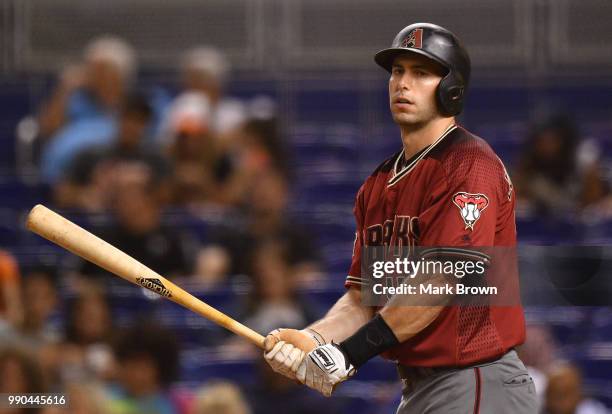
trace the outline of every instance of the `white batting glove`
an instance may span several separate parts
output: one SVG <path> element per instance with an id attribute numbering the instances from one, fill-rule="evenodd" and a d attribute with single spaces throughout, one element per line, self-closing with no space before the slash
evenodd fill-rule
<path id="1" fill-rule="evenodd" d="M 332 343 L 317 347 L 313 350 L 304 358 L 297 371 L 297 379 L 307 386 L 320 392 L 325 396 L 329 397 L 337 385 L 354 375 L 356 369 L 351 365 L 343 351 L 339 348 L 338 344 Z"/>
<path id="2" fill-rule="evenodd" d="M 295 380 L 297 370 L 308 352 L 315 348 L 320 343 L 310 331 L 300 331 L 292 329 L 277 329 L 266 336 L 265 346 L 266 350 L 264 354 L 265 359 L 274 371 L 283 375 L 290 379 Z"/>

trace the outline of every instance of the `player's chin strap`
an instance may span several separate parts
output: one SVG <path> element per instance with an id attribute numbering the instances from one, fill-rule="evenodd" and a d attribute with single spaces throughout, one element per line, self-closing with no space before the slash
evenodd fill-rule
<path id="1" fill-rule="evenodd" d="M 399 342 L 394 333 L 379 313 L 375 317 L 363 326 L 354 334 L 338 345 L 346 356 L 348 361 L 357 369 L 371 358 L 382 353 L 399 344 Z"/>

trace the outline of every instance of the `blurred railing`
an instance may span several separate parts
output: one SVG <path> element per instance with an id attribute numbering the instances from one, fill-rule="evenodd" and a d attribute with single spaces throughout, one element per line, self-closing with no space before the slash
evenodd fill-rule
<path id="1" fill-rule="evenodd" d="M 606 0 L 498 0 L 457 2 L 453 0 L 399 2 L 392 0 L 230 0 L 177 0 L 170 2 L 162 0 L 15 0 L 0 0 L 0 70 L 5 73 L 53 70 L 78 57 L 82 48 L 92 37 L 109 33 L 124 37 L 138 49 L 143 64 L 161 69 L 175 66 L 178 54 L 184 49 L 200 44 L 211 44 L 228 53 L 236 68 L 254 70 L 274 69 L 373 68 L 371 54 L 388 44 L 402 26 L 417 21 L 430 21 L 443 25 L 460 34 L 471 52 L 476 71 L 498 74 L 523 72 L 534 75 L 574 74 L 581 71 L 605 73 L 612 67 L 612 29 L 608 22 L 612 11 L 612 3 Z"/>

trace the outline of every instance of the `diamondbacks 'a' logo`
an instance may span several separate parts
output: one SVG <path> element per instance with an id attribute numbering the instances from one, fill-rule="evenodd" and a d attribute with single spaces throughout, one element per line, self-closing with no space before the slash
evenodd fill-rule
<path id="1" fill-rule="evenodd" d="M 407 48 L 414 48 L 421 49 L 422 47 L 423 33 L 423 29 L 413 29 L 408 35 L 402 42 L 402 47 Z"/>
<path id="2" fill-rule="evenodd" d="M 465 229 L 473 230 L 475 224 L 481 216 L 483 211 L 486 209 L 489 204 L 489 200 L 487 196 L 479 193 L 475 194 L 463 192 L 454 193 L 452 200 L 455 205 L 459 208 L 461 216 L 465 224 Z"/>

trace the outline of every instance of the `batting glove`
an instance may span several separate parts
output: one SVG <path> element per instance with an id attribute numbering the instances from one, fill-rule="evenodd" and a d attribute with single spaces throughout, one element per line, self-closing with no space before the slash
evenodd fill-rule
<path id="1" fill-rule="evenodd" d="M 301 382 L 311 388 L 320 392 L 329 398 L 337 385 L 354 375 L 356 371 L 355 367 L 350 363 L 347 356 L 338 345 L 332 342 L 332 343 L 320 346 L 311 351 L 303 360 L 298 369 L 296 377 Z"/>
<path id="2" fill-rule="evenodd" d="M 300 331 L 292 329 L 278 329 L 271 332 L 266 338 L 264 344 L 265 350 L 264 357 L 274 371 L 294 380 L 296 379 L 296 373 L 298 368 L 307 354 L 317 346 L 322 344 L 320 336 L 317 336 L 316 332 L 305 330 Z"/>

